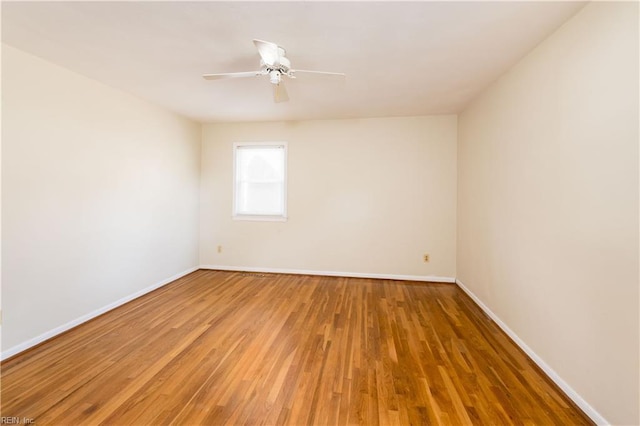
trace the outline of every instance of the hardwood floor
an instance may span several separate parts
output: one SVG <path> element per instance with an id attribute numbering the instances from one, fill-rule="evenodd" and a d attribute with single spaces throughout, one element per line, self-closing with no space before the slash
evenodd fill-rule
<path id="1" fill-rule="evenodd" d="M 456 285 L 328 277 L 234 273 L 200 270 L 70 331 L 2 364 L 2 416 L 32 417 L 36 424 L 77 425 L 111 424 L 115 425 L 314 424 L 328 425 L 349 424 L 501 424 L 569 425 L 592 424 L 534 365 Z"/>

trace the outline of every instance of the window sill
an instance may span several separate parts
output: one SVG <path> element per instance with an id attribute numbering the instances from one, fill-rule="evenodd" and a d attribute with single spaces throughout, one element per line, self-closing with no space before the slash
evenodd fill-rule
<path id="1" fill-rule="evenodd" d="M 244 221 L 275 222 L 285 222 L 289 219 L 285 216 L 281 216 L 259 215 L 235 215 L 231 217 L 234 220 Z"/>

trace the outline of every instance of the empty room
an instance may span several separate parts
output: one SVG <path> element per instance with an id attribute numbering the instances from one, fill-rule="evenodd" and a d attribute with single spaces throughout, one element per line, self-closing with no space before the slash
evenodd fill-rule
<path id="1" fill-rule="evenodd" d="M 640 425 L 640 83 L 640 3 L 630 2 L 1 2 L 1 199 L 0 424 L 43 425 Z"/>

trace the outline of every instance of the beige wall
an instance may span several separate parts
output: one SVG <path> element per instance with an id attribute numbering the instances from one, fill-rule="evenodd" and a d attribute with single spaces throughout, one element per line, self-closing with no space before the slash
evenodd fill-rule
<path id="1" fill-rule="evenodd" d="M 640 424 L 638 405 L 639 370 L 638 173 L 638 3 L 591 3 L 493 85 L 459 116 L 458 173 L 458 278 L 602 416 L 615 424 Z"/>
<path id="2" fill-rule="evenodd" d="M 201 264 L 210 265 L 355 273 L 455 277 L 456 145 L 456 116 L 451 116 L 265 123 L 213 124 L 203 126 L 201 195 L 200 250 Z M 232 221 L 232 143 L 243 141 L 288 141 L 288 221 L 284 223 Z M 423 252 L 431 255 L 431 263 L 422 263 Z M 217 245 L 223 246 L 222 253 L 217 253 Z"/>
<path id="3" fill-rule="evenodd" d="M 160 108 L 7 46 L 2 46 L 2 281 L 3 323 L 2 348 L 5 352 L 30 342 L 35 338 L 197 265 L 198 261 L 198 201 L 200 125 L 178 117 Z"/>

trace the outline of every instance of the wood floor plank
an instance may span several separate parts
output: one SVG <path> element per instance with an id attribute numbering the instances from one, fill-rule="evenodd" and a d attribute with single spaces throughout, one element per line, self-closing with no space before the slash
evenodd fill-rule
<path id="1" fill-rule="evenodd" d="M 480 424 L 547 425 L 586 425 L 593 424 L 473 302 L 454 285 L 364 279 L 209 271 L 200 270 L 116 309 L 1 364 L 1 415 L 33 418 L 38 425 L 170 425 L 266 424 L 369 425 L 421 424 L 444 425 Z"/>

